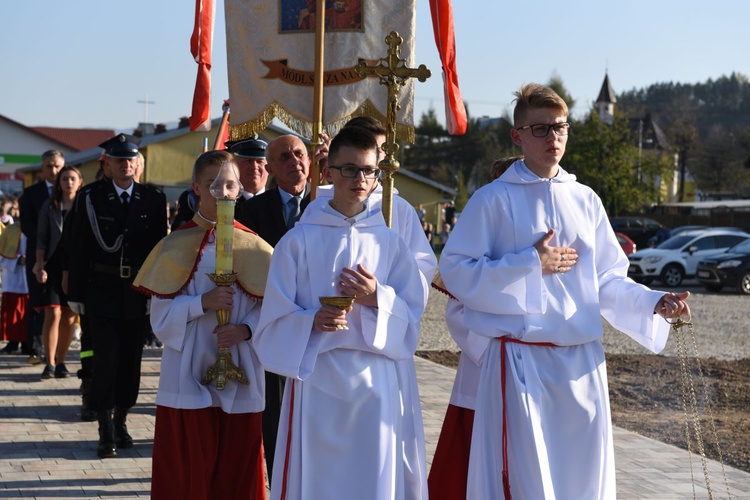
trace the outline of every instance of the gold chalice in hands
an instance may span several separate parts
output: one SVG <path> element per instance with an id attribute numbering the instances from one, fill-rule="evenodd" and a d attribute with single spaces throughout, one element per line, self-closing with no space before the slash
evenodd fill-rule
<path id="1" fill-rule="evenodd" d="M 355 298 L 347 296 L 320 296 L 319 299 L 320 303 L 324 305 L 329 305 L 337 308 L 341 310 L 345 310 L 349 308 L 353 305 Z M 348 327 L 345 325 L 337 325 L 337 328 L 341 330 L 348 330 Z"/>

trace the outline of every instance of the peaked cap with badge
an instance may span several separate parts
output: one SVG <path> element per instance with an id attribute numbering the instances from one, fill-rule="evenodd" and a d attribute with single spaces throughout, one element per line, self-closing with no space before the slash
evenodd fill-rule
<path id="1" fill-rule="evenodd" d="M 120 133 L 114 137 L 98 145 L 105 150 L 105 155 L 112 158 L 135 158 L 138 154 L 139 150 L 140 138 L 128 134 Z"/>
<path id="2" fill-rule="evenodd" d="M 236 141 L 227 141 L 225 144 L 227 151 L 239 157 L 253 159 L 266 157 L 266 151 L 268 143 L 260 139 L 256 136 L 253 137 Z"/>

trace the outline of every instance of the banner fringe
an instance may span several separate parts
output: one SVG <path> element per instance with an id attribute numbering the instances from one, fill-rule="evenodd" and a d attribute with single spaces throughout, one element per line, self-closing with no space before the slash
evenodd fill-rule
<path id="1" fill-rule="evenodd" d="M 260 133 L 267 128 L 273 118 L 277 118 L 296 133 L 306 138 L 312 138 L 312 123 L 293 114 L 277 101 L 273 101 L 256 117 L 243 123 L 230 126 L 229 141 L 241 140 Z M 368 98 L 364 103 L 348 116 L 336 121 L 323 124 L 323 129 L 331 138 L 352 118 L 360 116 L 369 116 L 378 120 L 382 123 L 386 124 L 386 118 Z M 397 123 L 396 138 L 410 144 L 415 142 L 415 129 L 413 125 Z"/>

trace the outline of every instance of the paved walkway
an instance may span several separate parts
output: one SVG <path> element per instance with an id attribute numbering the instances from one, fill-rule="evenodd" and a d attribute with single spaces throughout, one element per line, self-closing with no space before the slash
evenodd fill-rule
<path id="1" fill-rule="evenodd" d="M 142 385 L 139 402 L 129 419 L 129 428 L 136 442 L 135 448 L 120 451 L 118 459 L 100 460 L 96 457 L 97 423 L 80 422 L 78 414 L 78 379 L 40 380 L 41 366 L 29 366 L 23 356 L 0 355 L 0 498 L 125 498 L 148 497 L 150 488 L 151 451 L 155 410 L 154 402 L 158 380 L 160 350 L 148 349 L 144 351 Z M 618 499 L 681 499 L 694 497 L 687 452 L 620 429 L 615 429 Z M 452 385 L 454 370 L 417 358 L 426 434 L 428 463 L 433 454 Z M 750 474 L 726 467 L 733 499 L 750 499 Z M 711 461 L 710 468 L 714 498 L 728 498 L 720 465 Z M 700 461 L 694 461 L 696 481 L 703 479 Z M 706 498 L 706 488 L 696 485 L 695 490 L 700 498 Z M 73 373 L 79 366 L 70 362 L 69 368 Z M 71 351 L 68 359 L 75 359 L 78 351 Z"/>

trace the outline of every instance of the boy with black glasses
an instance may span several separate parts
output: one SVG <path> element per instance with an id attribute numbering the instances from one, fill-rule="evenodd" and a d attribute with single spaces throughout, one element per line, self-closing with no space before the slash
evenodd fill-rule
<path id="1" fill-rule="evenodd" d="M 272 485 L 272 498 L 303 498 L 420 498 L 407 490 L 404 447 L 424 447 L 423 442 L 404 443 L 404 427 L 422 427 L 417 393 L 405 392 L 398 365 L 401 360 L 412 359 L 416 348 L 424 302 L 424 291 L 416 261 L 402 239 L 387 227 L 381 213 L 367 210 L 368 198 L 378 181 L 377 144 L 372 133 L 352 126 L 341 130 L 331 143 L 327 178 L 333 185 L 333 196 L 327 204 L 310 205 L 301 220 L 277 244 L 271 264 L 259 326 L 252 342 L 265 369 L 290 378 L 285 385 Z M 345 296 L 355 299 L 352 305 L 339 309 L 319 302 L 324 296 Z M 407 465 L 425 470 L 425 463 Z M 422 432 L 410 436 L 419 442 Z M 415 378 L 408 387 L 417 387 Z"/>
<path id="2" fill-rule="evenodd" d="M 685 300 L 690 293 L 670 294 L 653 291 L 627 278 L 628 261 L 617 241 L 599 197 L 559 165 L 565 151 L 569 129 L 567 104 L 550 88 L 531 83 L 517 92 L 512 139 L 523 151 L 524 159 L 515 162 L 495 181 L 473 193 L 441 256 L 440 271 L 447 290 L 464 305 L 464 325 L 485 343 L 474 419 L 466 498 L 570 498 L 605 499 L 616 498 L 613 444 L 600 316 L 654 353 L 664 349 L 670 326 L 656 315 L 673 319 L 690 313 Z"/>

